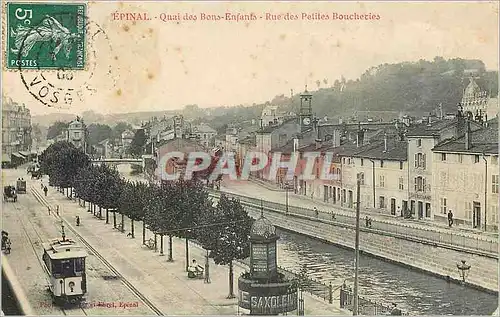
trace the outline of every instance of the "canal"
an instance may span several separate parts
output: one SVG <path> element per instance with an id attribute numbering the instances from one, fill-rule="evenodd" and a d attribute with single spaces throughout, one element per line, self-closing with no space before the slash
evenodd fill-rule
<path id="1" fill-rule="evenodd" d="M 498 305 L 498 296 L 452 283 L 448 283 L 442 279 L 398 265 L 380 260 L 366 255 L 360 255 L 359 277 L 360 295 L 387 304 L 395 303 L 402 309 L 413 315 L 491 315 L 496 309 Z M 297 272 L 304 269 L 309 276 L 326 284 L 331 281 L 333 285 L 340 285 L 345 279 L 347 284 L 353 284 L 354 268 L 354 251 L 347 250 L 296 234 L 279 230 L 280 240 L 278 240 L 278 262 L 281 267 Z"/>

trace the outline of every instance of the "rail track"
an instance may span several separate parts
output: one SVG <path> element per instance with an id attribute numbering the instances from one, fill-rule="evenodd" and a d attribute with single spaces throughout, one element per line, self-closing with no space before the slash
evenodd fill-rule
<path id="1" fill-rule="evenodd" d="M 42 268 L 45 273 L 44 277 L 47 282 L 47 285 L 50 285 L 50 281 L 47 277 L 49 274 L 46 269 L 44 264 L 40 256 L 41 252 L 40 250 L 37 250 L 36 245 L 41 246 L 47 239 L 42 238 L 42 236 L 33 221 L 28 219 L 26 223 L 23 219 L 21 215 L 23 214 L 21 208 L 14 202 L 14 209 L 16 210 L 16 214 L 19 221 L 22 229 L 29 242 L 31 247 L 38 262 Z M 87 312 L 80 306 L 77 308 L 72 308 L 70 309 L 62 307 L 58 307 L 63 315 L 74 316 L 88 316 Z M 33 239 L 27 231 L 34 233 L 37 236 Z M 30 228 L 26 228 L 28 227 L 27 223 L 28 223 Z"/>
<path id="2" fill-rule="evenodd" d="M 114 274 L 119 278 L 122 283 L 152 311 L 159 316 L 164 316 L 165 314 L 144 295 L 129 281 L 102 255 L 76 231 L 70 223 L 58 215 L 57 214 L 53 214 L 56 218 L 65 223 L 65 228 L 68 228 L 89 251 Z M 32 186 L 30 186 L 30 190 L 33 195 L 40 203 L 46 207 L 52 209 L 50 205 L 38 191 Z"/>

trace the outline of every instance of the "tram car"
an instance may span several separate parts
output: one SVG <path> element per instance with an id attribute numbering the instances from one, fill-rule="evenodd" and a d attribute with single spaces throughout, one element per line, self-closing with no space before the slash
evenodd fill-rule
<path id="1" fill-rule="evenodd" d="M 64 303 L 74 304 L 79 302 L 87 292 L 87 284 L 85 268 L 85 260 L 87 256 L 87 252 L 73 240 L 65 238 L 64 233 L 62 239 L 53 239 L 47 243 L 43 243 L 44 252 L 42 257 L 45 271 L 48 275 L 50 281 L 49 290 L 55 304 L 66 304 Z"/>

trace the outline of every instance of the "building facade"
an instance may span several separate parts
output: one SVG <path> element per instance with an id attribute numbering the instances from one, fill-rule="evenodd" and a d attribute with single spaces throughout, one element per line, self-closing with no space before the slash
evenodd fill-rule
<path id="1" fill-rule="evenodd" d="M 498 159 L 498 119 L 496 122 L 477 130 L 467 129 L 464 136 L 442 142 L 432 149 L 433 154 L 433 183 L 432 202 L 436 209 L 434 217 L 438 220 L 446 221 L 448 212 L 452 212 L 456 224 L 483 230 L 498 231 L 499 178 Z"/>
<path id="2" fill-rule="evenodd" d="M 86 152 L 87 146 L 87 128 L 82 118 L 78 117 L 76 119 L 69 123 L 68 128 L 66 131 L 66 141 L 70 142 L 76 147 L 81 149 Z"/>
<path id="3" fill-rule="evenodd" d="M 31 135 L 31 117 L 30 110 L 23 105 L 17 104 L 11 99 L 3 96 L 2 115 L 2 162 L 11 162 L 13 158 L 15 160 L 23 159 L 30 153 L 32 140 Z"/>
<path id="4" fill-rule="evenodd" d="M 217 131 L 206 124 L 199 124 L 201 125 L 194 126 L 192 130 L 192 132 L 203 146 L 210 148 L 215 146 L 215 136 L 217 135 Z"/>

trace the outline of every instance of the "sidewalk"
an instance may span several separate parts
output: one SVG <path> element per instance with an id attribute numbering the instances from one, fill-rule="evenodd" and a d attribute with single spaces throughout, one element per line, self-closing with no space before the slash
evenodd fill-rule
<path id="1" fill-rule="evenodd" d="M 81 227 L 74 227 L 98 252 L 106 256 L 107 260 L 111 263 L 148 298 L 158 306 L 164 314 L 171 315 L 187 314 L 194 315 L 215 315 L 219 314 L 230 315 L 238 314 L 237 299 L 226 299 L 228 292 L 228 267 L 215 265 L 210 259 L 210 270 L 211 284 L 205 284 L 203 280 L 194 280 L 188 279 L 185 270 L 185 241 L 177 238 L 173 238 L 173 252 L 174 262 L 167 262 L 168 246 L 168 238 L 164 238 L 164 257 L 142 246 L 142 222 L 135 222 L 136 239 L 126 238 L 126 233 L 130 232 L 130 221 L 125 219 L 125 234 L 113 229 L 112 216 L 108 225 L 103 221 L 95 218 L 76 202 L 69 199 L 52 189 L 45 198 L 51 206 L 59 205 L 62 217 L 73 225 L 77 214 L 81 219 Z M 331 304 L 305 293 L 305 315 L 351 315 L 347 311 L 340 309 L 338 299 Z M 204 265 L 206 251 L 190 242 L 190 259 L 196 259 L 199 264 Z M 234 294 L 238 296 L 237 283 L 237 277 L 246 270 L 242 265 L 235 263 L 234 268 Z M 146 239 L 153 237 L 152 233 L 146 230 Z M 117 216 L 117 221 L 121 222 L 121 216 Z M 337 293 L 333 298 L 339 298 Z"/>
<path id="2" fill-rule="evenodd" d="M 493 240 L 497 240 L 499 234 L 491 233 L 478 232 L 458 227 L 454 227 L 450 228 L 444 224 L 438 223 L 430 223 L 420 220 L 409 220 L 394 216 L 381 214 L 377 212 L 366 210 L 361 210 L 361 218 L 363 219 L 368 216 L 377 221 L 382 221 L 393 224 L 419 229 L 426 231 L 431 231 L 449 234 L 451 231 L 461 235 L 473 238 L 478 238 L 479 236 L 484 239 Z M 221 184 L 221 191 L 227 192 L 249 197 L 257 197 L 263 200 L 285 205 L 286 201 L 286 192 L 277 190 L 271 190 L 263 186 L 252 181 L 236 181 L 224 180 Z M 354 216 L 356 211 L 329 203 L 324 202 L 319 199 L 314 200 L 308 197 L 288 192 L 288 205 L 292 206 L 311 209 L 316 206 L 319 211 L 328 212 L 334 211 L 337 215 L 347 215 Z"/>

